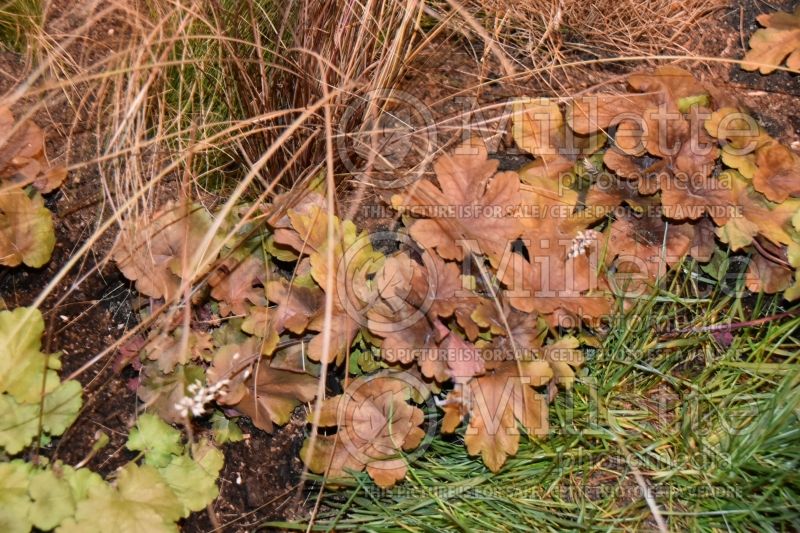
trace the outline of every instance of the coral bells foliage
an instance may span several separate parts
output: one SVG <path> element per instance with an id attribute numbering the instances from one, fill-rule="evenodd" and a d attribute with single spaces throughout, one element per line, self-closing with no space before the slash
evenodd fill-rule
<path id="1" fill-rule="evenodd" d="M 763 74 L 770 74 L 785 61 L 787 67 L 796 70 L 800 70 L 800 6 L 796 6 L 793 13 L 779 12 L 758 15 L 757 20 L 764 28 L 756 31 L 749 41 L 750 49 L 745 56 L 742 68 L 746 70 L 758 70 Z"/>
<path id="2" fill-rule="evenodd" d="M 52 192 L 59 187 L 67 176 L 65 167 L 51 167 L 46 159 L 44 132 L 32 122 L 16 122 L 12 113 L 6 106 L 0 106 L 0 265 L 13 267 L 22 264 L 37 268 L 43 266 L 49 260 L 55 245 L 55 233 L 51 214 L 45 206 L 42 195 Z"/>
<path id="3" fill-rule="evenodd" d="M 219 236 L 204 236 L 215 216 L 198 206 L 169 206 L 135 242 L 122 239 L 116 255 L 123 270 L 143 293 L 155 298 L 179 299 L 192 286 L 190 327 L 181 313 L 160 312 L 150 335 L 130 345 L 120 359 L 142 366 L 141 379 L 134 384 L 148 405 L 174 420 L 189 414 L 187 385 L 214 391 L 215 401 L 249 416 L 263 430 L 286 422 L 299 404 L 313 401 L 322 365 L 344 366 L 347 377 L 343 394 L 322 400 L 317 419 L 324 432 L 312 431 L 301 454 L 309 469 L 336 479 L 365 469 L 380 486 L 390 487 L 406 475 L 405 453 L 425 443 L 426 420 L 422 404 L 439 407 L 443 433 L 462 432 L 467 449 L 495 472 L 516 452 L 521 434 L 540 439 L 548 433 L 548 405 L 560 389 L 573 386 L 584 359 L 582 345 L 597 345 L 600 327 L 621 299 L 623 304 L 658 285 L 673 267 L 689 256 L 701 263 L 710 261 L 722 246 L 750 259 L 746 285 L 752 290 L 799 296 L 794 271 L 800 264 L 800 158 L 770 137 L 730 99 L 718 96 L 682 69 L 667 67 L 629 77 L 629 93 L 586 96 L 563 104 L 541 99 L 519 100 L 514 107 L 514 140 L 535 158 L 519 171 L 500 171 L 481 140 L 472 138 L 433 163 L 434 174 L 394 190 L 389 201 L 403 223 L 397 233 L 371 235 L 326 210 L 324 197 L 312 188 L 302 195 L 281 196 L 268 206 L 241 206 L 264 210 L 261 226 L 238 214 L 220 224 Z M 190 264 L 200 243 L 218 243 L 219 254 L 202 265 Z M 395 244 L 387 255 L 372 245 L 389 237 Z"/>

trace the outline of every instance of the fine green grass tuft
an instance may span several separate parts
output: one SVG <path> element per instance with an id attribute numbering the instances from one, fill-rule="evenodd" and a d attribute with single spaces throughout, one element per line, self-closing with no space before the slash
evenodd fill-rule
<path id="1" fill-rule="evenodd" d="M 5 48 L 17 51 L 23 51 L 29 43 L 31 35 L 41 26 L 42 18 L 42 0 L 6 0 L 0 2 L 0 45 Z"/>
<path id="2" fill-rule="evenodd" d="M 407 479 L 392 491 L 379 491 L 364 473 L 345 492 L 327 491 L 315 530 L 414 531 L 473 530 L 504 531 L 658 529 L 659 521 L 670 530 L 793 530 L 800 522 L 800 476 L 797 469 L 800 458 L 800 399 L 797 328 L 800 318 L 789 317 L 752 327 L 731 329 L 732 340 L 699 329 L 713 324 L 740 323 L 782 312 L 779 300 L 755 297 L 744 300 L 717 288 L 702 290 L 704 274 L 677 275 L 668 287 L 615 319 L 600 349 L 588 354 L 586 365 L 572 391 L 559 393 L 550 412 L 551 434 L 544 442 L 522 438 L 519 452 L 495 476 L 476 458 L 466 455 L 461 436 L 434 439 L 429 450 L 411 466 Z M 664 333 L 690 327 L 695 331 L 677 335 Z"/>

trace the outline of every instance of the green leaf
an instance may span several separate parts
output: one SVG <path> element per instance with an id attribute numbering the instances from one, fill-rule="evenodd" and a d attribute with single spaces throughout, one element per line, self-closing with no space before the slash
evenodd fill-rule
<path id="1" fill-rule="evenodd" d="M 11 311 L 0 311 L 0 392 L 10 393 L 19 403 L 40 403 L 44 373 L 48 373 L 44 382 L 44 392 L 52 391 L 59 383 L 57 373 L 49 369 L 57 366 L 57 359 L 48 357 L 40 351 L 41 337 L 44 330 L 44 322 L 38 309 L 21 307 Z"/>
<path id="2" fill-rule="evenodd" d="M 38 309 L 21 307 L 11 311 L 0 311 L 0 394 L 0 429 L 0 446 L 12 455 L 20 452 L 39 432 L 40 405 L 43 405 L 42 428 L 53 435 L 60 435 L 74 422 L 82 404 L 81 396 L 82 386 L 78 381 L 69 381 L 59 385 L 59 379 L 55 370 L 60 367 L 57 357 L 48 356 L 40 351 L 44 322 Z M 42 391 L 45 395 L 42 401 Z"/>
<path id="3" fill-rule="evenodd" d="M 128 501 L 152 508 L 167 521 L 176 521 L 183 516 L 183 506 L 176 496 L 156 469 L 148 465 L 138 466 L 134 463 L 129 463 L 119 473 L 117 477 L 117 488 L 121 497 Z"/>
<path id="4" fill-rule="evenodd" d="M 31 464 L 18 460 L 7 463 L 0 463 L 0 531 L 7 533 L 26 533 L 31 530 L 32 524 L 29 518 L 29 511 L 33 503 L 28 494 L 28 487 Z"/>
<path id="5" fill-rule="evenodd" d="M 77 380 L 70 380 L 64 382 L 57 388 L 44 398 L 44 411 L 42 419 L 43 428 L 51 435 L 57 436 L 63 434 L 66 429 L 75 421 L 82 405 L 82 385 Z"/>
<path id="6" fill-rule="evenodd" d="M 796 273 L 795 278 L 795 283 L 791 286 L 785 289 L 783 296 L 787 301 L 792 302 L 800 298 L 800 277 Z"/>
<path id="7" fill-rule="evenodd" d="M 182 503 L 184 507 L 184 516 L 188 516 L 189 512 L 202 510 L 218 496 L 219 492 L 216 481 L 224 462 L 224 457 L 222 453 L 207 442 L 203 441 L 193 446 L 193 459 L 187 455 L 173 457 L 172 461 L 165 467 L 160 469 L 161 474 Z"/>
<path id="8" fill-rule="evenodd" d="M 76 504 L 87 498 L 90 489 L 105 484 L 105 482 L 101 476 L 94 472 L 86 468 L 76 469 L 67 465 L 61 465 L 62 475 L 68 484 L 70 488 L 73 500 Z"/>
<path id="9" fill-rule="evenodd" d="M 792 224 L 795 230 L 800 231 L 800 210 L 799 210 L 793 215 L 792 220 Z"/>
<path id="10" fill-rule="evenodd" d="M 51 469 L 45 469 L 34 473 L 30 478 L 28 491 L 34 503 L 29 510 L 29 517 L 34 526 L 42 530 L 50 530 L 59 525 L 64 519 L 72 516 L 76 508 L 69 483 L 65 479 L 57 477 Z"/>
<path id="11" fill-rule="evenodd" d="M 40 408 L 38 404 L 20 404 L 9 394 L 0 394 L 0 445 L 9 455 L 14 455 L 30 444 L 39 431 L 39 418 Z M 49 394 L 44 397 L 44 413 L 42 417 L 43 429 L 53 435 L 61 435 L 75 420 L 82 404 L 81 395 L 82 388 L 79 382 L 71 380 L 66 382 Z"/>
<path id="12" fill-rule="evenodd" d="M 14 455 L 20 452 L 31 442 L 38 432 L 38 421 L 39 405 L 21 404 L 8 394 L 0 394 L 0 448 L 4 449 L 7 454 Z"/>
<path id="13" fill-rule="evenodd" d="M 375 357 L 371 348 L 369 347 L 362 348 L 357 348 L 352 350 L 350 356 L 350 372 L 354 375 L 361 375 L 373 372 L 381 367 L 381 363 L 379 359 Z"/>
<path id="14" fill-rule="evenodd" d="M 242 332 L 242 325 L 244 321 L 244 318 L 232 318 L 234 319 L 226 320 L 224 324 L 212 332 L 212 337 L 216 346 L 219 347 L 231 344 L 240 344 L 247 340 L 248 336 Z"/>
<path id="15" fill-rule="evenodd" d="M 57 529 L 57 533 L 173 533 L 178 531 L 177 526 L 173 523 L 164 519 L 156 510 L 149 506 L 125 498 L 113 487 L 105 484 L 90 488 L 88 498 L 79 503 L 77 507 L 74 520 L 68 519 Z"/>
<path id="16" fill-rule="evenodd" d="M 234 420 L 229 419 L 221 412 L 217 410 L 213 414 L 211 418 L 212 428 L 215 442 L 219 444 L 224 444 L 230 442 L 238 442 L 243 440 L 243 435 L 241 430 Z"/>
<path id="17" fill-rule="evenodd" d="M 144 452 L 147 464 L 157 467 L 162 467 L 168 464 L 174 456 L 183 454 L 183 446 L 181 442 L 181 432 L 166 423 L 157 416 L 150 413 L 145 413 L 138 418 L 136 427 L 131 429 L 126 446 L 129 450 Z"/>
<path id="18" fill-rule="evenodd" d="M 690 110 L 692 106 L 697 105 L 704 107 L 708 107 L 710 104 L 710 98 L 708 94 L 700 94 L 698 95 L 694 95 L 681 98 L 678 101 L 678 108 L 681 113 L 686 113 Z"/>
<path id="19" fill-rule="evenodd" d="M 718 248 L 715 249 L 709 262 L 705 264 L 700 264 L 701 270 L 719 282 L 727 272 L 729 264 L 727 254 Z"/>

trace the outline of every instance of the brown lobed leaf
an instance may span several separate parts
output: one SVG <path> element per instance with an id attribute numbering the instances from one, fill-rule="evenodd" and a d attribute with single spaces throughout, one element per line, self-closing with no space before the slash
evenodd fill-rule
<path id="1" fill-rule="evenodd" d="M 45 153 L 44 132 L 32 122 L 25 122 L 10 135 L 6 136 L 6 132 L 11 131 L 14 127 L 15 119 L 8 107 L 0 106 L 0 129 L 3 133 L 0 142 L 0 185 L 6 185 L 5 181 L 23 187 L 30 184 L 44 195 L 60 187 L 67 175 L 66 167 L 50 167 L 47 161 Z"/>
<path id="2" fill-rule="evenodd" d="M 749 181 L 736 171 L 730 170 L 725 172 L 729 177 L 732 191 L 738 211 L 716 230 L 716 234 L 722 242 L 729 244 L 732 250 L 737 251 L 749 246 L 755 237 L 759 235 L 776 245 L 792 245 L 794 241 L 791 234 L 791 219 L 800 207 L 800 199 L 790 198 L 779 204 L 774 204 L 766 200 L 763 195 L 754 190 Z"/>
<path id="3" fill-rule="evenodd" d="M 212 223 L 209 213 L 201 206 L 182 206 L 170 202 L 154 216 L 143 228 L 134 226 L 138 222 L 130 221 L 122 228 L 113 256 L 119 268 L 128 279 L 134 280 L 138 291 L 150 297 L 170 300 L 178 295 L 182 279 L 190 281 L 203 274 L 206 268 L 198 269 L 196 265 L 190 264 L 211 227 Z M 214 236 L 209 247 L 215 248 L 219 238 Z M 213 258 L 206 258 L 208 264 Z"/>
<path id="4" fill-rule="evenodd" d="M 2 190 L 0 186 L 0 265 L 11 266 L 16 266 L 22 263 L 35 268 L 41 267 L 50 259 L 55 243 L 55 236 L 51 213 L 44 205 L 42 197 L 37 193 L 31 198 L 22 190 L 14 188 Z"/>
<path id="5" fill-rule="evenodd" d="M 228 384 L 224 390 L 224 394 L 220 397 L 219 402 L 225 405 L 235 405 L 242 401 L 247 392 L 246 381 L 252 373 L 252 369 L 260 358 L 261 354 L 257 338 L 250 337 L 241 342 L 222 345 L 218 348 L 213 357 L 212 364 L 207 371 L 208 384 L 212 385 L 228 379 Z"/>
<path id="6" fill-rule="evenodd" d="M 231 406 L 252 419 L 254 425 L 268 432 L 272 432 L 275 424 L 282 425 L 288 422 L 295 408 L 301 403 L 312 401 L 316 394 L 318 378 L 302 371 L 286 370 L 286 364 L 281 368 L 273 368 L 270 360 L 261 357 L 260 341 L 255 338 L 249 338 L 244 343 L 222 346 L 215 355 L 212 366 L 208 372 L 209 383 L 213 384 L 227 379 L 228 383 L 225 394 L 218 399 L 220 403 Z"/>
<path id="7" fill-rule="evenodd" d="M 520 177 L 514 172 L 497 172 L 498 161 L 489 159 L 486 147 L 481 139 L 474 138 L 455 149 L 453 154 L 443 155 L 433 164 L 439 186 L 426 179 L 418 181 L 409 186 L 403 194 L 395 195 L 392 199 L 392 205 L 401 212 L 425 218 L 412 222 L 409 232 L 416 242 L 428 250 L 436 250 L 440 257 L 446 260 L 462 260 L 472 252 L 485 254 L 495 266 L 499 264 L 511 241 L 519 236 L 521 228 L 517 220 L 510 216 L 515 208 L 520 204 Z"/>
<path id="8" fill-rule="evenodd" d="M 317 287 L 306 287 L 294 284 L 283 278 L 279 278 L 267 283 L 267 297 L 278 306 L 272 310 L 274 327 L 280 332 L 285 329 L 297 334 L 301 334 L 307 329 L 318 331 L 321 327 L 322 310 L 324 303 L 323 293 Z"/>
<path id="9" fill-rule="evenodd" d="M 375 283 L 378 297 L 367 312 L 367 326 L 371 333 L 381 338 L 381 353 L 384 360 L 391 362 L 410 363 L 416 359 L 422 351 L 435 347 L 438 340 L 433 322 L 429 318 L 424 307 L 430 307 L 431 301 L 427 293 L 419 294 L 415 289 L 421 282 L 413 283 L 411 279 L 424 277 L 424 268 L 405 253 L 400 253 L 386 259 L 381 270 L 376 274 Z"/>
<path id="10" fill-rule="evenodd" d="M 694 225 L 687 223 L 669 223 L 657 214 L 647 213 L 638 215 L 633 211 L 627 211 L 610 225 L 609 230 L 607 261 L 615 260 L 616 274 L 612 277 L 616 294 L 630 294 L 640 291 L 645 287 L 641 282 L 652 283 L 664 276 L 668 268 L 680 262 L 690 252 L 695 234 Z"/>
<path id="11" fill-rule="evenodd" d="M 327 362 L 336 361 L 337 365 L 343 361 L 364 320 L 364 309 L 368 307 L 367 277 L 378 271 L 383 263 L 383 255 L 373 249 L 367 232 L 358 233 L 352 221 L 331 217 L 314 203 L 306 205 L 302 210 L 288 212 L 288 227 L 279 227 L 274 234 L 276 243 L 287 246 L 308 257 L 298 263 L 298 270 L 307 269 L 314 281 L 323 291 L 327 290 L 328 282 L 332 283 L 333 297 L 332 316 L 329 345 L 325 346 L 325 335 L 320 333 L 311 340 L 308 347 L 309 357 L 315 361 L 321 361 L 327 352 Z M 324 319 L 309 321 L 308 328 L 314 331 L 321 331 L 324 326 Z M 333 225 L 333 240 L 329 242 L 327 230 L 329 219 Z M 329 264 L 329 249 L 332 253 L 333 263 Z M 286 225 L 287 220 L 280 223 Z"/>
<path id="12" fill-rule="evenodd" d="M 640 194 L 650 195 L 662 190 L 661 202 L 664 207 L 664 215 L 675 220 L 695 220 L 701 218 L 711 206 L 727 206 L 730 200 L 728 192 L 710 176 L 715 164 L 719 151 L 712 137 L 703 129 L 698 127 L 707 111 L 703 106 L 709 98 L 707 89 L 689 73 L 672 65 L 657 68 L 652 74 L 634 74 L 628 78 L 629 85 L 636 93 L 624 95 L 607 95 L 587 96 L 573 101 L 568 108 L 571 126 L 578 132 L 585 133 L 616 126 L 615 143 L 604 155 L 604 163 L 620 177 L 636 180 Z"/>
<path id="13" fill-rule="evenodd" d="M 470 455 L 480 454 L 487 467 L 494 472 L 499 471 L 509 455 L 516 455 L 519 443 L 518 422 L 530 436 L 543 437 L 549 432 L 547 399 L 532 388 L 546 385 L 553 376 L 549 362 L 540 360 L 528 361 L 507 361 L 485 376 L 475 378 L 466 385 L 453 397 L 446 401 L 446 424 L 443 429 L 455 429 L 458 414 L 469 410 L 469 423 L 465 433 L 465 442 Z"/>
<path id="14" fill-rule="evenodd" d="M 244 315 L 250 305 L 261 306 L 266 305 L 266 301 L 264 285 L 270 274 L 271 266 L 263 259 L 254 254 L 250 254 L 240 261 L 228 258 L 209 279 L 209 283 L 212 287 L 211 296 L 220 302 L 220 315 L 224 317 L 231 314 Z"/>
<path id="15" fill-rule="evenodd" d="M 589 155 L 595 152 L 602 146 L 604 139 L 598 135 L 581 135 L 569 129 L 557 102 L 546 98 L 531 98 L 514 101 L 513 134 L 516 145 L 521 149 L 538 157 L 535 163 L 527 168 L 527 174 L 532 174 L 539 178 L 544 177 L 560 179 L 571 171 L 579 157 Z"/>
<path id="16" fill-rule="evenodd" d="M 452 378 L 461 380 L 483 372 L 483 364 L 473 344 L 456 336 L 442 323 L 441 318 L 454 317 L 464 330 L 468 338 L 475 339 L 479 333 L 479 327 L 471 317 L 472 311 L 480 299 L 464 289 L 462 277 L 456 264 L 443 261 L 434 254 L 423 252 L 421 265 L 406 253 L 399 253 L 387 259 L 375 279 L 379 297 L 368 313 L 368 326 L 371 332 L 381 338 L 381 354 L 386 361 L 407 364 L 416 360 L 425 376 L 442 382 Z"/>
<path id="17" fill-rule="evenodd" d="M 749 40 L 750 50 L 745 54 L 742 69 L 750 71 L 759 70 L 761 74 L 768 74 L 772 72 L 785 61 L 788 68 L 796 70 L 800 69 L 800 6 L 798 6 L 793 13 L 780 12 L 758 15 L 757 20 L 764 28 L 756 31 Z"/>
<path id="18" fill-rule="evenodd" d="M 190 329 L 184 340 L 183 328 L 179 327 L 171 333 L 160 332 L 151 338 L 142 348 L 142 355 L 148 359 L 156 361 L 160 372 L 171 373 L 178 364 L 186 364 L 192 360 L 201 360 L 209 357 L 213 348 L 212 338 L 208 333 Z"/>
<path id="19" fill-rule="evenodd" d="M 611 302 L 606 293 L 606 282 L 599 270 L 600 243 L 593 233 L 584 231 L 597 218 L 580 216 L 577 209 L 578 197 L 577 192 L 560 184 L 558 180 L 545 177 L 531 177 L 521 195 L 531 215 L 522 218 L 522 242 L 528 257 L 516 252 L 509 254 L 498 270 L 498 277 L 508 289 L 505 294 L 510 305 L 523 312 L 536 312 L 551 325 L 561 325 L 565 327 L 577 327 L 582 320 L 593 324 L 609 313 Z"/>
<path id="20" fill-rule="evenodd" d="M 779 203 L 783 202 L 791 196 L 795 197 L 800 196 L 800 158 L 787 147 L 776 143 L 772 143 L 759 149 L 756 153 L 756 169 L 752 177 L 754 188 L 771 201 Z"/>
<path id="21" fill-rule="evenodd" d="M 246 392 L 241 401 L 234 405 L 236 409 L 252 419 L 253 423 L 258 427 L 268 432 L 273 431 L 273 424 L 282 425 L 288 422 L 294 410 L 299 404 L 312 401 L 316 395 L 318 378 L 308 374 L 272 368 L 267 362 L 262 362 L 257 368 L 256 372 L 246 383 Z"/>
<path id="22" fill-rule="evenodd" d="M 418 447 L 425 434 L 421 426 L 424 420 L 423 411 L 407 402 L 415 393 L 402 373 L 383 372 L 375 375 L 354 380 L 341 395 L 326 399 L 322 405 L 320 416 L 320 427 L 338 427 L 334 435 L 317 435 L 315 439 L 307 438 L 301 451 L 301 457 L 311 471 L 320 474 L 326 473 L 329 478 L 334 480 L 349 477 L 349 471 L 367 471 L 376 484 L 383 488 L 390 488 L 405 476 L 408 462 L 401 456 L 401 451 L 409 451 Z"/>
<path id="23" fill-rule="evenodd" d="M 194 383 L 201 383 L 205 380 L 204 369 L 198 366 L 190 365 L 177 365 L 173 371 L 167 374 L 160 371 L 157 364 L 151 361 L 145 363 L 141 372 L 141 378 L 136 389 L 137 394 L 142 401 L 145 408 L 157 412 L 160 417 L 171 423 L 178 423 L 184 420 L 176 408 L 176 404 L 183 398 L 191 395 L 186 388 Z"/>
<path id="24" fill-rule="evenodd" d="M 769 294 L 781 292 L 788 288 L 794 281 L 795 272 L 784 263 L 777 262 L 776 258 L 782 259 L 778 250 L 771 250 L 768 257 L 759 251 L 752 255 L 745 276 L 745 284 L 750 291 L 757 293 L 762 291 Z"/>
<path id="25" fill-rule="evenodd" d="M 734 107 L 721 107 L 712 113 L 710 117 L 704 123 L 705 130 L 713 137 L 719 140 L 721 148 L 721 160 L 726 166 L 738 170 L 741 174 L 749 179 L 754 177 L 756 170 L 756 154 L 759 149 L 775 142 L 752 117 Z"/>
<path id="26" fill-rule="evenodd" d="M 504 298 L 501 303 L 502 316 L 494 301 L 483 301 L 475 310 L 473 317 L 481 327 L 487 328 L 492 335 L 491 342 L 480 341 L 479 345 L 484 355 L 485 368 L 492 370 L 496 368 L 506 361 L 529 359 L 540 349 L 547 333 L 547 325 L 544 320 L 540 318 L 536 312 L 524 313 L 513 308 Z"/>

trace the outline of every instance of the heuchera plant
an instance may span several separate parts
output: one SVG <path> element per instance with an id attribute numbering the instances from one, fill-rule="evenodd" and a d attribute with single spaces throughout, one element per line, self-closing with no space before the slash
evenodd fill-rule
<path id="1" fill-rule="evenodd" d="M 20 457 L 36 437 L 43 441 L 62 435 L 73 424 L 82 406 L 82 385 L 76 380 L 60 381 L 57 372 L 60 367 L 58 356 L 45 354 L 39 350 L 44 324 L 40 311 L 30 308 L 19 308 L 12 311 L 0 311 L 0 451 L 11 459 L 0 463 L 0 531 L 11 533 L 26 533 L 35 528 L 44 531 L 55 530 L 61 533 L 106 531 L 111 520 L 118 530 L 165 532 L 178 532 L 176 521 L 204 508 L 218 496 L 216 481 L 223 464 L 223 454 L 206 440 L 190 445 L 183 444 L 181 432 L 151 414 L 142 415 L 130 433 L 126 448 L 140 452 L 139 458 L 126 464 L 107 481 L 87 468 L 71 466 L 39 456 L 35 464 Z"/>
<path id="2" fill-rule="evenodd" d="M 397 232 L 370 234 L 326 211 L 324 197 L 312 188 L 290 205 L 286 195 L 263 207 L 267 227 L 235 218 L 222 226 L 228 235 L 237 226 L 212 267 L 187 275 L 181 259 L 211 224 L 212 217 L 199 206 L 167 206 L 145 236 L 122 238 L 116 259 L 141 292 L 154 298 L 179 297 L 181 283 L 193 284 L 192 321 L 162 312 L 150 334 L 129 345 L 121 360 L 143 366 L 139 395 L 168 419 L 178 419 L 174 406 L 194 381 L 222 390 L 216 401 L 247 415 L 263 430 L 286 422 L 297 405 L 313 400 L 322 363 L 346 367 L 344 392 L 321 401 L 321 410 L 309 418 L 336 432 L 312 432 L 300 453 L 310 470 L 337 479 L 365 469 L 378 485 L 388 488 L 405 476 L 407 463 L 402 454 L 419 447 L 431 425 L 420 406 L 437 404 L 443 416 L 440 428 L 443 433 L 463 432 L 466 448 L 495 472 L 517 451 L 521 432 L 538 439 L 548 434 L 548 406 L 560 388 L 571 388 L 583 362 L 583 346 L 597 346 L 607 317 L 659 284 L 671 269 L 690 256 L 700 263 L 713 262 L 723 248 L 750 258 L 746 279 L 748 289 L 798 298 L 800 257 L 800 159 L 771 137 L 733 101 L 674 66 L 630 76 L 627 93 L 586 96 L 562 104 L 546 99 L 521 100 L 515 103 L 513 136 L 518 148 L 532 154 L 533 161 L 517 171 L 500 171 L 481 140 L 473 137 L 433 164 L 435 178 L 424 178 L 395 191 L 388 201 L 403 223 Z M 392 252 L 377 251 L 376 241 L 393 242 Z"/>
<path id="3" fill-rule="evenodd" d="M 31 122 L 15 123 L 14 116 L 7 107 L 0 106 L 0 161 L 0 265 L 13 267 L 22 263 L 31 267 L 40 267 L 50 259 L 55 243 L 55 235 L 51 213 L 46 209 L 42 195 L 51 192 L 60 186 L 68 174 L 64 167 L 50 167 L 45 156 L 43 131 Z"/>

